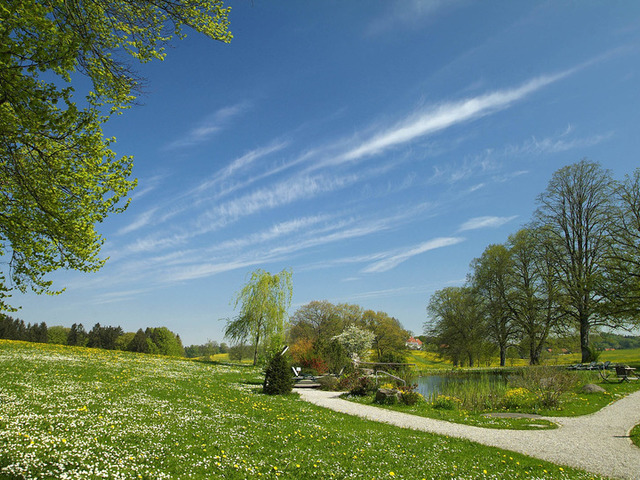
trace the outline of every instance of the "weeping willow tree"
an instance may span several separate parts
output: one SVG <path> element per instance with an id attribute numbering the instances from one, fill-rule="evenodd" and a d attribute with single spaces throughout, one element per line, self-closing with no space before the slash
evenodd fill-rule
<path id="1" fill-rule="evenodd" d="M 254 347 L 253 365 L 257 365 L 259 348 L 263 346 L 270 350 L 275 350 L 283 346 L 285 328 L 287 317 L 287 310 L 290 306 L 292 293 L 291 271 L 286 269 L 275 275 L 259 269 L 252 273 L 250 279 L 238 294 L 235 300 L 235 307 L 240 306 L 240 312 L 237 317 L 226 322 L 225 337 L 235 343 L 241 343 L 248 340 L 252 342 Z"/>

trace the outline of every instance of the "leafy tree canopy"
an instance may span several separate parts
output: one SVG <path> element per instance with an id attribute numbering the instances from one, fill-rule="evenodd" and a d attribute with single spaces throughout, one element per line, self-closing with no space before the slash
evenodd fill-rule
<path id="1" fill-rule="evenodd" d="M 121 202 L 136 183 L 131 179 L 132 157 L 119 157 L 109 148 L 115 139 L 103 136 L 102 125 L 113 114 L 120 113 L 134 102 L 140 82 L 126 61 L 132 58 L 142 62 L 164 58 L 164 47 L 174 36 L 183 37 L 186 26 L 217 40 L 229 42 L 228 20 L 229 8 L 224 8 L 220 0 L 156 0 L 152 2 L 136 0 L 21 0 L 0 3 L 0 266 L 0 310 L 15 310 L 6 302 L 13 288 L 23 292 L 29 287 L 38 293 L 55 293 L 45 275 L 61 267 L 93 272 L 104 264 L 97 255 L 103 240 L 94 227 L 109 214 L 122 211 L 127 206 Z M 91 89 L 82 96 L 78 105 L 72 80 L 77 71 L 91 80 Z"/>

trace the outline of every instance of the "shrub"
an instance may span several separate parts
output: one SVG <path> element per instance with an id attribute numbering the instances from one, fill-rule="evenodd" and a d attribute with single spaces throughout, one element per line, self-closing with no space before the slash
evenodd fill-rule
<path id="1" fill-rule="evenodd" d="M 350 389 L 350 394 L 356 396 L 365 396 L 372 393 L 377 390 L 376 384 L 372 378 L 365 376 L 360 376 L 355 385 Z"/>
<path id="2" fill-rule="evenodd" d="M 272 395 L 278 395 L 290 393 L 293 386 L 293 376 L 288 358 L 283 355 L 276 354 L 268 363 L 265 373 L 265 378 L 263 386 L 263 392 Z"/>
<path id="3" fill-rule="evenodd" d="M 313 357 L 315 358 L 312 358 L 309 365 L 311 369 L 313 369 L 316 373 L 320 375 L 325 374 L 328 372 L 328 366 L 326 362 L 321 358 L 317 357 Z"/>
<path id="4" fill-rule="evenodd" d="M 401 403 L 405 404 L 410 406 L 415 404 L 424 400 L 424 397 L 419 393 L 415 391 L 402 391 L 401 389 L 401 394 L 400 399 Z"/>
<path id="5" fill-rule="evenodd" d="M 457 410 L 460 406 L 462 402 L 457 398 L 444 395 L 438 395 L 432 402 L 432 407 L 437 409 L 450 410 Z"/>
<path id="6" fill-rule="evenodd" d="M 559 408 L 561 396 L 575 388 L 579 380 L 579 378 L 571 372 L 562 368 L 557 368 L 544 366 L 542 367 L 529 367 L 524 370 L 521 377 L 515 377 L 510 380 L 515 386 L 524 388 L 535 394 L 537 405 L 543 408 Z"/>
<path id="7" fill-rule="evenodd" d="M 363 396 L 372 393 L 377 389 L 374 380 L 370 377 L 362 376 L 357 372 L 356 371 L 344 376 L 340 380 L 339 385 L 341 390 L 347 390 L 351 394 L 357 396 Z"/>
<path id="8" fill-rule="evenodd" d="M 589 354 L 589 356 L 588 361 L 592 362 L 596 361 L 596 363 L 599 359 L 602 353 L 602 351 L 597 349 L 595 345 L 591 345 L 587 347 Z"/>
<path id="9" fill-rule="evenodd" d="M 520 387 L 507 390 L 507 391 L 502 399 L 502 406 L 508 409 L 515 409 L 524 408 L 530 406 L 533 400 L 532 394 L 527 388 Z"/>
<path id="10" fill-rule="evenodd" d="M 325 376 L 317 379 L 317 382 L 321 385 L 320 389 L 326 391 L 335 391 L 339 390 L 339 382 L 337 378 L 332 376 Z"/>

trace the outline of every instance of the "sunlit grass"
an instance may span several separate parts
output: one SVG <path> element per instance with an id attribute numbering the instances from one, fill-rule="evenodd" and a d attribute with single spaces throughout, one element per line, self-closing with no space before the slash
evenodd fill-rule
<path id="1" fill-rule="evenodd" d="M 591 474 L 461 440 L 406 430 L 328 411 L 300 401 L 297 396 L 269 397 L 260 393 L 261 371 L 248 367 L 236 367 L 139 354 L 7 341 L 0 341 L 0 478 L 7 479 L 125 479 L 222 478 L 231 479 L 260 478 L 410 478 L 596 478 Z"/>
<path id="2" fill-rule="evenodd" d="M 418 350 L 409 350 L 407 353 L 407 363 L 411 363 L 415 364 L 414 369 L 418 371 L 452 369 L 452 363 L 441 357 L 436 353 Z"/>
<path id="3" fill-rule="evenodd" d="M 431 352 L 410 350 L 407 355 L 408 363 L 414 363 L 416 371 L 440 370 L 444 370 L 453 368 L 453 364 L 448 360 L 444 359 L 435 352 Z M 621 363 L 638 366 L 640 367 L 640 348 L 630 349 L 604 351 L 600 353 L 599 362 L 609 361 L 613 363 Z M 581 354 L 579 353 L 561 354 L 547 354 L 543 356 L 543 364 L 550 365 L 569 365 L 581 362 Z M 506 363 L 506 367 L 516 367 L 528 365 L 528 359 L 516 358 L 507 358 Z M 487 368 L 499 367 L 499 357 L 491 357 L 488 361 L 483 361 L 478 367 Z"/>

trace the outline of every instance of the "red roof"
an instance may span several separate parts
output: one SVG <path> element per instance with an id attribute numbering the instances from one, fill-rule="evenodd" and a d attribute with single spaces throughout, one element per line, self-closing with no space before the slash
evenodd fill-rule
<path id="1" fill-rule="evenodd" d="M 422 345 L 422 341 L 419 339 L 413 338 L 415 337 L 410 337 L 407 341 L 407 343 L 414 343 L 418 345 Z"/>

